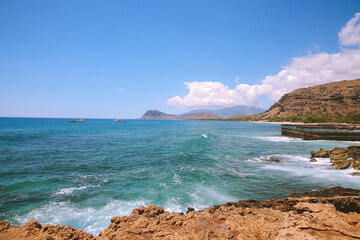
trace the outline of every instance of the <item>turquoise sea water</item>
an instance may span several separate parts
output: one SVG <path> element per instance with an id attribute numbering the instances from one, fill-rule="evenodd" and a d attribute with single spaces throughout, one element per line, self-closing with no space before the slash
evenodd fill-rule
<path id="1" fill-rule="evenodd" d="M 264 199 L 285 197 L 292 193 L 326 188 L 336 186 L 360 188 L 360 177 L 349 175 L 354 170 L 334 170 L 327 159 L 321 159 L 315 163 L 309 163 L 310 151 L 322 148 L 342 147 L 352 145 L 360 145 L 360 142 L 318 141 L 304 141 L 280 136 L 280 125 L 257 123 L 199 121 L 129 120 L 125 123 L 116 123 L 112 120 L 88 120 L 84 123 L 67 123 L 65 119 L 0 118 L 0 220 L 8 220 L 14 224 L 23 224 L 30 220 L 37 220 L 43 223 L 70 225 L 96 235 L 109 225 L 111 217 L 130 214 L 133 209 L 140 206 L 152 204 L 163 207 L 170 211 L 185 212 L 188 206 L 200 209 L 216 204 L 247 199 Z M 278 163 L 265 161 L 270 157 L 277 157 L 282 161 Z"/>

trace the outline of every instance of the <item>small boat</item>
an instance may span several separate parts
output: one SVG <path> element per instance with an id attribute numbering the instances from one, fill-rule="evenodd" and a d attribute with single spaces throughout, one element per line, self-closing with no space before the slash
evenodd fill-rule
<path id="1" fill-rule="evenodd" d="M 69 120 L 66 122 L 72 123 L 76 123 L 78 121 L 74 120 Z"/>
<path id="2" fill-rule="evenodd" d="M 124 119 L 115 119 L 114 122 L 126 122 L 126 120 Z"/>
<path id="3" fill-rule="evenodd" d="M 85 122 L 86 120 L 85 121 L 82 117 L 82 119 L 76 121 L 79 122 Z"/>

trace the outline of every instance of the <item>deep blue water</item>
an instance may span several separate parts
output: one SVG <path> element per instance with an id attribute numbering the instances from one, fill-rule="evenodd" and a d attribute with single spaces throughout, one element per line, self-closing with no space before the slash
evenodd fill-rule
<path id="1" fill-rule="evenodd" d="M 280 136 L 280 125 L 260 123 L 155 120 L 129 120 L 125 123 L 116 123 L 112 120 L 88 120 L 84 123 L 69 123 L 64 119 L 0 118 L 0 220 L 8 220 L 14 224 L 23 224 L 30 220 L 37 220 L 43 223 L 69 225 L 96 234 L 109 225 L 111 217 L 130 214 L 132 209 L 144 205 L 152 204 L 163 207 L 167 210 L 181 212 L 190 207 L 201 209 L 211 205 L 247 199 L 264 199 L 285 197 L 292 193 L 339 186 L 359 188 L 360 177 L 349 175 L 354 170 L 334 170 L 327 159 L 321 159 L 316 163 L 309 163 L 310 151 L 322 148 L 342 147 L 352 145 L 360 145 L 360 142 L 318 141 L 304 141 Z M 279 158 L 281 162 L 277 163 L 265 161 L 271 156 Z"/>

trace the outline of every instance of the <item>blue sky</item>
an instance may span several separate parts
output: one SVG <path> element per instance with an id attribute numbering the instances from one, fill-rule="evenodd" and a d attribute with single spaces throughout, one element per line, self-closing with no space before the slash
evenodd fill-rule
<path id="1" fill-rule="evenodd" d="M 295 88 L 350 78 L 360 77 L 356 63 L 346 65 L 347 74 L 327 75 L 316 76 L 317 81 L 302 78 L 304 70 L 313 74 L 326 65 L 332 71 L 330 63 L 344 59 L 358 59 L 359 48 L 357 31 L 359 26 L 356 13 L 360 12 L 360 1 L 346 0 L 302 1 L 184 1 L 139 1 L 36 1 L 0 0 L 0 116 L 114 118 L 138 118 L 148 109 L 157 109 L 170 113 L 181 113 L 193 108 L 229 106 L 243 104 L 267 108 L 284 93 Z M 280 73 L 285 69 L 286 80 Z M 309 70 L 310 65 L 318 68 Z"/>

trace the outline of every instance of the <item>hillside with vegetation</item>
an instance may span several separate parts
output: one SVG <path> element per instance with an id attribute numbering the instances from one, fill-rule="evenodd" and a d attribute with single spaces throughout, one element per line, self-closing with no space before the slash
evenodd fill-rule
<path id="1" fill-rule="evenodd" d="M 335 122 L 360 123 L 360 79 L 354 80 L 347 80 L 320 85 L 297 89 L 285 95 L 265 112 L 252 120 L 282 121 L 299 122 Z"/>

